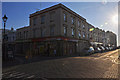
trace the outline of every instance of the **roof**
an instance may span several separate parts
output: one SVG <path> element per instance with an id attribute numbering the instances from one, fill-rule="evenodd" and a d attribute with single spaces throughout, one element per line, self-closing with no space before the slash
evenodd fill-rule
<path id="1" fill-rule="evenodd" d="M 17 29 L 17 30 L 26 29 L 24 28 L 29 28 L 29 26 L 25 26 Z"/>
<path id="2" fill-rule="evenodd" d="M 44 13 L 58 8 L 62 8 L 67 11 L 74 15 L 75 16 L 76 16 L 82 19 L 83 20 L 87 20 L 81 16 L 70 9 L 64 5 L 60 3 L 56 5 L 50 7 L 36 12 L 32 14 L 30 14 L 30 18 L 38 15 Z"/>

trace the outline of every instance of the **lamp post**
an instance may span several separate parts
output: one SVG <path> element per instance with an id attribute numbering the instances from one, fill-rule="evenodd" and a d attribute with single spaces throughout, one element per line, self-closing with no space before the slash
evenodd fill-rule
<path id="1" fill-rule="evenodd" d="M 3 56 L 3 60 L 7 59 L 6 58 L 5 47 L 5 30 L 6 22 L 8 18 L 8 16 L 7 18 L 5 14 L 4 17 L 2 17 L 4 23 L 4 27 L 3 32 L 4 30 L 3 35 L 3 52 L 2 50 Z"/>

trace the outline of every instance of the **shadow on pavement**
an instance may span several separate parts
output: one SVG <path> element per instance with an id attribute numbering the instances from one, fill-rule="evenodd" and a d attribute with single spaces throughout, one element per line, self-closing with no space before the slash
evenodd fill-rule
<path id="1" fill-rule="evenodd" d="M 15 58 L 13 59 L 7 60 L 9 61 L 5 61 L 2 63 L 2 67 L 3 69 L 6 68 L 12 67 L 18 65 L 27 64 L 41 61 L 50 60 L 59 59 L 71 57 L 78 57 L 76 56 L 37 56 L 30 58 L 26 59 L 25 56 L 15 56 Z"/>

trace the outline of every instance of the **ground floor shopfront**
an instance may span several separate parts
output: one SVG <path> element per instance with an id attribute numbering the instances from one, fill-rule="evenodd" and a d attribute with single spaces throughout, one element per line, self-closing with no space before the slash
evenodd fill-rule
<path id="1" fill-rule="evenodd" d="M 63 38 L 59 37 L 60 38 L 52 38 L 46 39 L 42 38 L 41 40 L 41 38 L 37 39 L 25 40 L 17 41 L 16 44 L 16 53 L 19 54 L 27 55 L 31 57 L 34 56 L 38 55 L 43 56 L 62 56 L 71 55 L 75 55 L 79 53 L 84 47 L 88 46 L 88 42 L 81 40 L 67 38 Z"/>

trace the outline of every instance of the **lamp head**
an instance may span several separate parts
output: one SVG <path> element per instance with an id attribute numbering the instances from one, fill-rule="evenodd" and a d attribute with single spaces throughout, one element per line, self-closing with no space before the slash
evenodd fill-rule
<path id="1" fill-rule="evenodd" d="M 3 18 L 2 18 L 4 22 L 6 22 L 8 18 L 8 16 L 7 18 L 5 14 Z"/>

